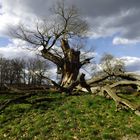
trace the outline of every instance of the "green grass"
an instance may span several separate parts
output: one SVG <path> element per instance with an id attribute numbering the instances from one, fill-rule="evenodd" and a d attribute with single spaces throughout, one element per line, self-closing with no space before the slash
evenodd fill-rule
<path id="1" fill-rule="evenodd" d="M 0 140 L 61 140 L 120 140 L 125 137 L 131 140 L 133 138 L 136 140 L 140 137 L 139 133 L 140 131 L 140 117 L 137 116 L 130 111 L 122 110 L 119 112 L 115 112 L 115 105 L 114 101 L 105 99 L 106 98 L 96 96 L 96 97 L 88 94 L 80 96 L 67 96 L 56 93 L 50 94 L 52 93 L 44 95 L 44 94 L 34 96 L 28 99 L 28 101 L 32 101 L 33 104 L 13 104 L 6 108 L 0 115 Z M 0 102 L 13 97 L 12 96 L 8 96 L 0 95 Z M 45 98 L 45 100 L 39 102 L 33 102 L 37 99 L 42 99 L 40 98 Z M 136 101 L 140 101 L 140 97 L 136 97 Z M 134 100 L 134 97 L 131 99 Z M 131 96 L 128 97 L 131 98 Z"/>

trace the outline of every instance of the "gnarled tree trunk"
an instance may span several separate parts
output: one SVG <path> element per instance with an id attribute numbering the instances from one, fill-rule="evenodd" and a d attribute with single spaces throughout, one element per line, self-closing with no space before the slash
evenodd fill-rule
<path id="1" fill-rule="evenodd" d="M 61 39 L 61 47 L 63 54 L 63 56 L 57 55 L 57 56 L 53 54 L 48 50 L 47 49 L 43 49 L 41 52 L 43 57 L 49 60 L 55 64 L 56 64 L 57 67 L 59 71 L 59 74 L 61 74 L 60 86 L 65 88 L 69 88 L 75 81 L 76 83 L 76 81 L 78 77 L 80 68 L 85 64 L 89 63 L 90 59 L 92 59 L 93 58 L 88 58 L 82 61 L 80 61 L 80 51 L 78 51 L 74 49 L 69 46 L 68 40 L 64 39 Z"/>
<path id="2" fill-rule="evenodd" d="M 77 77 L 79 73 L 80 67 L 80 53 L 79 51 L 75 51 L 74 49 L 69 48 L 66 53 L 67 53 L 67 56 L 65 56 L 64 61 L 64 63 L 62 69 L 62 73 L 61 86 L 65 87 L 69 87 L 69 85 L 70 85 L 75 81 L 77 80 Z"/>

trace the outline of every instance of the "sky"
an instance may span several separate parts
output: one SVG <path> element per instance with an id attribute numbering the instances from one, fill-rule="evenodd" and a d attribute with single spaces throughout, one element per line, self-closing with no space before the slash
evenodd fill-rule
<path id="1" fill-rule="evenodd" d="M 82 16 L 88 22 L 90 27 L 88 35 L 88 41 L 87 43 L 89 48 L 93 48 L 96 53 L 96 60 L 100 59 L 104 53 L 108 53 L 112 54 L 116 57 L 125 60 L 125 64 L 127 68 L 127 70 L 136 72 L 140 72 L 140 29 L 139 31 L 140 23 L 140 0 L 82 0 L 65 0 L 66 5 L 75 5 L 79 10 Z M 49 17 L 50 13 L 50 8 L 54 6 L 58 0 L 0 0 L 0 55 L 5 57 L 12 58 L 21 56 L 26 57 L 30 57 L 35 54 L 30 51 L 24 50 L 21 46 L 25 47 L 25 43 L 19 40 L 12 38 L 8 36 L 10 26 L 16 26 L 21 23 L 33 23 L 35 19 L 40 18 L 44 19 Z"/>

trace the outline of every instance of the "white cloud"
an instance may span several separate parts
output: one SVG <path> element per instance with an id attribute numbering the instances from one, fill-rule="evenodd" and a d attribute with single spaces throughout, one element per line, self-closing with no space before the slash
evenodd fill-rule
<path id="1" fill-rule="evenodd" d="M 1 5 L 3 6 L 0 9 L 0 36 L 5 36 L 9 35 L 9 31 L 11 27 L 15 27 L 20 24 L 22 23 L 23 24 L 33 27 L 33 24 L 35 20 L 35 17 L 37 20 L 37 16 L 34 14 L 30 12 L 30 7 L 27 6 L 25 1 L 25 4 L 23 1 L 19 0 L 15 0 L 13 4 L 13 1 L 9 0 L 2 0 Z"/>
<path id="2" fill-rule="evenodd" d="M 16 58 L 18 57 L 26 59 L 30 58 L 35 57 L 36 53 L 37 55 L 37 49 L 36 51 L 32 50 L 32 51 L 28 49 L 27 48 L 25 42 L 15 39 L 10 41 L 12 42 L 5 47 L 0 47 L 0 53 L 3 57 L 13 59 L 11 58 Z M 22 47 L 18 45 L 22 45 L 24 47 Z"/>
<path id="3" fill-rule="evenodd" d="M 135 44 L 139 42 L 139 40 L 130 40 L 126 38 L 116 37 L 113 39 L 113 44 L 116 45 L 120 45 L 120 44 L 124 45 Z"/>
<path id="4" fill-rule="evenodd" d="M 119 58 L 124 61 L 126 68 L 127 71 L 134 72 L 140 71 L 140 57 L 133 57 L 129 56 L 126 56 Z"/>
<path id="5" fill-rule="evenodd" d="M 7 35 L 9 31 L 7 30 L 9 30 L 9 26 L 12 26 L 10 25 L 14 26 L 18 24 L 20 19 L 18 19 L 20 18 L 12 15 L 6 14 L 1 14 L 0 17 L 0 35 L 2 36 L 3 35 Z"/>
<path id="6" fill-rule="evenodd" d="M 113 15 L 103 17 L 101 16 L 94 17 L 96 18 L 91 17 L 86 18 L 88 22 L 89 22 L 91 26 L 91 30 L 88 32 L 88 36 L 91 38 L 109 37 L 115 35 L 115 36 L 112 41 L 113 45 L 128 45 L 133 44 L 140 43 L 140 32 L 138 32 L 138 27 L 140 23 L 140 21 L 136 21 L 137 23 L 133 22 L 135 21 L 130 21 L 132 22 L 130 25 L 129 21 L 131 18 L 135 16 L 135 13 L 140 12 L 137 10 L 132 8 L 127 10 L 121 11 L 120 12 Z M 128 23 L 124 23 L 126 22 L 124 20 L 128 21 Z"/>
<path id="7" fill-rule="evenodd" d="M 138 57 L 124 56 L 119 59 L 121 59 L 127 64 L 125 65 L 130 65 L 134 63 L 139 63 L 140 62 L 140 58 Z"/>
<path id="8" fill-rule="evenodd" d="M 86 18 L 89 23 L 91 28 L 89 32 L 89 36 L 93 38 L 97 38 L 102 37 L 111 36 L 118 33 L 123 37 L 121 39 L 119 35 L 113 40 L 114 45 L 115 44 L 126 44 L 140 42 L 140 32 L 138 29 L 140 25 L 139 14 L 140 14 L 139 5 L 139 1 L 132 2 L 132 0 L 116 0 L 110 0 L 103 0 L 105 1 L 99 0 L 88 0 L 87 2 L 78 0 L 73 0 L 69 1 L 67 0 L 65 1 L 69 4 L 74 4 L 80 9 L 82 14 Z M 45 18 L 49 16 L 50 14 L 49 10 L 55 3 L 56 5 L 56 0 L 24 0 L 14 0 L 14 4 L 12 0 L 2 0 L 2 7 L 1 11 L 2 15 L 0 15 L 0 32 L 7 32 L 7 24 L 11 25 L 13 24 L 17 24 L 22 21 L 24 24 L 29 23 L 33 26 L 34 19 L 35 17 L 40 18 Z"/>
<path id="9" fill-rule="evenodd" d="M 18 57 L 23 58 L 29 58 L 34 56 L 35 54 L 34 53 L 27 50 L 25 50 L 19 47 L 15 47 L 11 45 L 10 45 L 6 47 L 0 47 L 0 53 L 3 57 L 12 59 L 13 58 L 18 58 L 16 57 L 20 58 Z"/>

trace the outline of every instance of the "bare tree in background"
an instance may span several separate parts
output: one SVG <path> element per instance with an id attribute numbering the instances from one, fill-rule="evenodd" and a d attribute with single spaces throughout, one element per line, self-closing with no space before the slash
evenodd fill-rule
<path id="1" fill-rule="evenodd" d="M 102 58 L 101 59 L 101 64 L 103 72 L 104 72 L 109 75 L 115 75 L 121 73 L 123 73 L 125 70 L 124 66 L 124 62 L 121 60 L 114 57 L 113 55 L 109 54 L 104 54 Z"/>
<path id="2" fill-rule="evenodd" d="M 44 81 L 42 75 L 45 75 L 47 69 L 49 69 L 49 67 L 48 63 L 47 63 L 39 58 L 37 56 L 36 58 L 32 58 L 30 59 L 26 62 L 26 66 L 27 74 L 26 72 L 27 81 L 29 85 L 39 85 L 43 84 Z"/>

